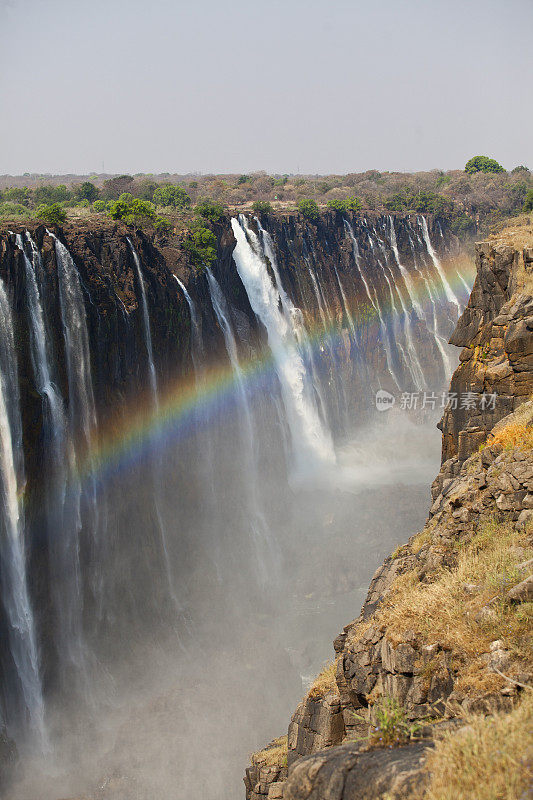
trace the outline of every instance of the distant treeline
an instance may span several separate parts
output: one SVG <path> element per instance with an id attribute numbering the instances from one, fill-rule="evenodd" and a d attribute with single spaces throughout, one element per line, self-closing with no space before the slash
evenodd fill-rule
<path id="1" fill-rule="evenodd" d="M 104 179 L 95 176 L 90 180 L 63 184 L 52 178 L 36 185 L 33 175 L 28 186 L 11 186 L 0 191 L 0 217 L 25 217 L 42 215 L 51 204 L 62 210 L 58 215 L 63 218 L 69 208 L 87 209 L 86 213 L 104 213 L 116 219 L 137 221 L 142 217 L 165 229 L 165 223 L 157 212 L 162 211 L 174 219 L 193 215 L 193 209 L 206 202 L 214 203 L 219 208 L 255 208 L 259 213 L 276 207 L 298 209 L 311 220 L 321 206 L 340 211 L 368 209 L 378 211 L 432 213 L 449 218 L 458 233 L 467 232 L 482 220 L 493 219 L 533 208 L 533 176 L 526 166 L 518 166 L 508 173 L 494 160 L 484 156 L 476 156 L 467 163 L 464 170 L 444 172 L 439 170 L 415 173 L 368 172 L 325 176 L 270 175 L 263 172 L 238 175 L 181 176 L 177 175 L 125 175 Z"/>

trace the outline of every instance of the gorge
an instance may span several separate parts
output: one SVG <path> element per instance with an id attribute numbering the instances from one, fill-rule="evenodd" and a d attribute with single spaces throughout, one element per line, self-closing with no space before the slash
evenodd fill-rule
<path id="1" fill-rule="evenodd" d="M 474 268 L 444 219 L 430 215 L 326 212 L 314 223 L 293 212 L 227 216 L 212 225 L 217 241 L 216 260 L 208 268 L 194 267 L 173 233 L 147 233 L 112 221 L 80 220 L 52 230 L 27 222 L 0 229 L 0 480 L 2 489 L 1 612 L 0 701 L 7 796 L 22 798 L 39 788 L 40 796 L 236 798 L 248 752 L 273 736 L 328 656 L 328 641 L 362 604 L 370 578 L 384 557 L 424 525 L 430 476 L 438 472 L 439 436 L 434 426 L 446 409 L 448 384 L 459 357 L 448 341 L 468 300 Z M 461 434 L 447 425 L 444 449 Z M 277 697 L 268 703 L 260 694 L 274 689 Z"/>

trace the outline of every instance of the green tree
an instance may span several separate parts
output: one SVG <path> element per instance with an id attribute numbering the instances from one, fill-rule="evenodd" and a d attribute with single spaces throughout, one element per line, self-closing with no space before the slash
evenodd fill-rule
<path id="1" fill-rule="evenodd" d="M 363 205 L 362 201 L 359 197 L 355 196 L 349 196 L 346 200 L 347 209 L 354 211 L 358 211 L 362 209 Z"/>
<path id="2" fill-rule="evenodd" d="M 319 218 L 319 210 L 317 204 L 313 199 L 306 198 L 299 201 L 298 205 L 298 209 L 303 216 L 310 221 L 317 222 Z"/>
<path id="3" fill-rule="evenodd" d="M 93 183 L 86 181 L 79 186 L 77 190 L 77 195 L 80 200 L 86 200 L 90 203 L 92 203 L 98 199 L 99 191 L 97 187 Z"/>
<path id="4" fill-rule="evenodd" d="M 130 200 L 118 198 L 118 200 L 109 204 L 108 214 L 112 219 L 124 221 L 128 225 L 140 225 L 155 221 L 156 217 L 156 211 L 153 203 L 137 198 L 133 198 Z M 130 193 L 123 193 L 126 197 Z"/>
<path id="5" fill-rule="evenodd" d="M 240 185 L 245 183 L 249 183 L 251 181 L 250 176 L 244 174 L 239 176 L 237 180 L 237 184 Z"/>
<path id="6" fill-rule="evenodd" d="M 51 224 L 60 224 L 66 220 L 66 213 L 64 209 L 58 202 L 50 204 L 40 204 L 35 208 L 34 215 L 37 219 L 42 219 Z"/>
<path id="7" fill-rule="evenodd" d="M 213 232 L 197 221 L 191 228 L 182 244 L 184 249 L 187 251 L 191 260 L 199 271 L 216 260 L 217 254 L 217 240 Z"/>
<path id="8" fill-rule="evenodd" d="M 523 208 L 521 209 L 525 212 L 528 212 L 533 211 L 533 189 L 530 189 L 527 193 L 525 198 Z"/>
<path id="9" fill-rule="evenodd" d="M 256 213 L 269 213 L 273 211 L 271 203 L 267 201 L 258 200 L 253 203 L 252 209 Z"/>
<path id="10" fill-rule="evenodd" d="M 152 198 L 156 206 L 171 207 L 182 209 L 190 208 L 191 203 L 191 199 L 188 193 L 181 186 L 169 184 L 165 184 L 160 186 L 155 190 Z"/>
<path id="11" fill-rule="evenodd" d="M 19 204 L 26 205 L 28 204 L 30 196 L 29 193 L 29 189 L 26 187 L 13 187 L 5 189 L 2 193 L 2 198 L 4 201 L 8 201 Z"/>
<path id="12" fill-rule="evenodd" d="M 96 200 L 93 204 L 92 208 L 96 212 L 100 213 L 105 211 L 107 207 L 107 202 L 103 200 Z"/>
<path id="13" fill-rule="evenodd" d="M 332 198 L 327 203 L 328 208 L 339 212 L 343 212 L 347 210 L 347 204 L 346 199 Z"/>
<path id="14" fill-rule="evenodd" d="M 73 198 L 73 195 L 65 185 L 60 184 L 56 186 L 48 185 L 41 186 L 35 189 L 33 193 L 33 198 L 36 205 L 41 204 L 46 204 L 50 205 L 56 203 L 67 202 Z"/>
<path id="15" fill-rule="evenodd" d="M 465 172 L 472 174 L 477 172 L 492 173 L 500 173 L 505 171 L 504 169 L 497 161 L 486 156 L 475 156 L 468 161 L 465 166 Z"/>
<path id="16" fill-rule="evenodd" d="M 157 215 L 155 221 L 154 226 L 157 231 L 161 233 L 169 233 L 172 229 L 172 223 L 165 217 Z"/>
<path id="17" fill-rule="evenodd" d="M 208 220 L 212 222 L 216 222 L 221 219 L 224 213 L 224 206 L 220 203 L 212 201 L 208 199 L 202 199 L 197 204 L 194 209 L 196 215 Z"/>

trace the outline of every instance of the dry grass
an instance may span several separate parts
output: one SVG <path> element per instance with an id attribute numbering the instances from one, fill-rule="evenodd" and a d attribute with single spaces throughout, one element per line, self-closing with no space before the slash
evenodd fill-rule
<path id="1" fill-rule="evenodd" d="M 466 726 L 459 731 L 445 734 L 428 757 L 426 764 L 431 776 L 426 796 L 427 800 L 524 800 L 530 796 L 533 780 L 533 692 L 527 692 L 520 705 L 507 714 L 499 714 L 489 717 L 471 716 L 466 719 Z"/>
<path id="2" fill-rule="evenodd" d="M 332 691 L 338 694 L 338 689 L 336 681 L 336 671 L 337 665 L 335 660 L 325 666 L 314 681 L 309 691 L 308 696 L 314 699 L 321 699 L 327 694 Z"/>
<path id="3" fill-rule="evenodd" d="M 280 768 L 287 765 L 288 743 L 288 737 L 285 735 L 274 740 L 264 749 L 251 755 L 251 760 L 252 764 L 264 767 L 278 767 Z"/>
<path id="4" fill-rule="evenodd" d="M 487 521 L 479 526 L 477 533 L 469 543 L 458 548 L 456 568 L 450 570 L 444 569 L 435 575 L 432 583 L 420 583 L 414 570 L 397 577 L 376 618 L 376 624 L 394 634 L 394 639 L 400 641 L 406 631 L 414 631 L 420 640 L 427 643 L 439 642 L 443 647 L 452 651 L 452 662 L 459 674 L 457 688 L 470 694 L 484 693 L 500 686 L 502 678 L 487 671 L 482 655 L 488 653 L 490 642 L 500 638 L 518 661 L 531 659 L 531 643 L 527 641 L 531 626 L 531 610 L 533 604 L 509 605 L 504 600 L 505 592 L 523 578 L 517 568 L 517 563 L 533 556 L 533 552 L 524 533 L 515 531 L 511 524 L 501 525 L 493 521 Z M 464 591 L 468 583 L 478 588 L 472 594 Z M 482 620 L 479 613 L 488 608 L 489 612 Z"/>
<path id="5" fill-rule="evenodd" d="M 506 450 L 517 448 L 524 450 L 529 449 L 533 449 L 533 426 L 526 423 L 514 422 L 509 424 L 497 431 L 488 443 L 491 446 L 495 444 L 500 445 Z"/>

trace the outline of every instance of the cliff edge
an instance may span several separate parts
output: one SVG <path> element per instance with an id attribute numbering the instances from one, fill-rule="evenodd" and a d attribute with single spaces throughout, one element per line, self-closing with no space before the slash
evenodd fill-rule
<path id="1" fill-rule="evenodd" d="M 347 625 L 334 642 L 335 659 L 319 676 L 292 716 L 287 734 L 253 755 L 244 779 L 247 800 L 382 800 L 525 798 L 533 785 L 533 654 L 531 638 L 531 611 L 533 607 L 533 263 L 533 227 L 529 221 L 476 245 L 477 275 L 471 297 L 450 341 L 463 348 L 450 388 L 450 400 L 440 424 L 443 443 L 442 467 L 432 486 L 432 504 L 425 528 L 392 554 L 376 572 L 359 618 Z"/>

